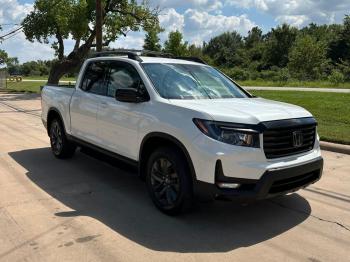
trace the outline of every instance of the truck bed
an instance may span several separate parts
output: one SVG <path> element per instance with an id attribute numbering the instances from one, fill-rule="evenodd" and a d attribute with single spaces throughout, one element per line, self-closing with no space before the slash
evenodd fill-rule
<path id="1" fill-rule="evenodd" d="M 69 111 L 71 98 L 75 91 L 75 86 L 71 85 L 45 85 L 42 90 L 41 97 L 42 95 L 42 117 L 43 121 L 46 121 L 48 113 L 51 107 L 58 109 L 62 117 L 67 131 L 71 130 L 70 129 L 70 116 Z"/>

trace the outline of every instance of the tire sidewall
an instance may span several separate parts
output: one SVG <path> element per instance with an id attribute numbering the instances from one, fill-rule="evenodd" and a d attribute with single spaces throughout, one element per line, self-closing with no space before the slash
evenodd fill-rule
<path id="1" fill-rule="evenodd" d="M 64 149 L 65 144 L 64 133 L 62 129 L 62 125 L 59 120 L 55 119 L 56 120 L 53 120 L 50 126 L 50 143 L 52 151 L 53 154 L 57 157 L 59 157 L 62 153 Z M 52 140 L 53 132 L 53 128 L 57 125 L 60 130 L 62 142 L 61 150 L 58 152 L 55 151 Z"/>
<path id="2" fill-rule="evenodd" d="M 158 209 L 167 214 L 171 215 L 175 215 L 185 210 L 187 206 L 191 205 L 192 199 L 192 185 L 189 172 L 187 166 L 186 162 L 181 153 L 171 148 L 159 148 L 152 154 L 148 160 L 147 166 L 146 181 L 148 191 L 152 200 Z M 173 164 L 178 176 L 180 182 L 179 187 L 179 195 L 177 200 L 174 206 L 170 208 L 166 208 L 160 204 L 154 193 L 153 188 L 151 182 L 151 173 L 153 165 L 159 158 L 165 158 Z"/>

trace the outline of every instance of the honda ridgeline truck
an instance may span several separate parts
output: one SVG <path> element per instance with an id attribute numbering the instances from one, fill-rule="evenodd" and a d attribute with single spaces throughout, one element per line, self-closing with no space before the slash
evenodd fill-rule
<path id="1" fill-rule="evenodd" d="M 291 193 L 318 181 L 322 174 L 323 166 L 315 118 L 306 110 L 298 106 L 264 99 L 253 96 L 224 74 L 197 59 L 188 58 L 176 59 L 142 55 L 132 52 L 119 52 L 115 53 L 100 53 L 97 57 L 86 60 L 81 69 L 75 88 L 46 85 L 42 91 L 42 120 L 49 134 L 53 155 L 61 160 L 72 157 L 78 146 L 91 148 L 137 166 L 141 177 L 146 183 L 150 196 L 156 207 L 167 214 L 174 215 L 190 209 L 196 196 L 249 202 Z"/>

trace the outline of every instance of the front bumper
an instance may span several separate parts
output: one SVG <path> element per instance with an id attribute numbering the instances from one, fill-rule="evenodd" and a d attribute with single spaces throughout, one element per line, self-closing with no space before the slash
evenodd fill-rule
<path id="1" fill-rule="evenodd" d="M 267 170 L 259 180 L 245 179 L 226 177 L 223 173 L 220 161 L 219 160 L 216 166 L 215 178 L 216 182 L 235 183 L 242 185 L 236 189 L 223 189 L 213 184 L 197 181 L 195 187 L 195 193 L 201 197 L 232 200 L 238 200 L 242 202 L 251 202 L 290 193 L 306 187 L 316 182 L 321 179 L 323 168 L 323 157 L 318 157 L 317 159 L 301 165 L 285 168 L 279 168 Z"/>

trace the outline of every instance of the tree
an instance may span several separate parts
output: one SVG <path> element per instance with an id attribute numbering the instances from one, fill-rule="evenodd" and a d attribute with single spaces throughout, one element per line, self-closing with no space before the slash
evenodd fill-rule
<path id="1" fill-rule="evenodd" d="M 187 55 L 188 43 L 183 41 L 183 36 L 181 32 L 177 30 L 176 31 L 170 32 L 169 35 L 168 39 L 164 44 L 164 52 L 172 54 L 177 57 L 185 56 Z"/>
<path id="2" fill-rule="evenodd" d="M 1 48 L 0 50 L 0 66 L 5 63 L 5 61 L 8 57 L 7 53 L 3 50 Z M 1 24 L 0 26 L 0 32 L 2 29 Z M 1 42 L 1 37 L 0 39 L 0 44 Z"/>
<path id="3" fill-rule="evenodd" d="M 3 50 L 0 49 L 0 65 L 1 65 L 5 64 L 8 58 L 8 54 Z"/>
<path id="4" fill-rule="evenodd" d="M 36 40 L 41 43 L 49 43 L 51 38 L 55 38 L 55 42 L 52 45 L 57 57 L 57 61 L 53 63 L 49 77 L 48 82 L 52 84 L 57 84 L 62 76 L 70 72 L 80 65 L 93 46 L 93 42 L 96 36 L 96 30 L 93 25 L 95 24 L 95 0 L 78 1 L 66 0 L 55 0 L 51 1 L 43 0 L 35 0 L 34 9 L 22 22 L 23 29 L 27 39 L 32 42 Z M 122 35 L 126 36 L 128 31 L 137 31 L 141 29 L 147 30 L 159 24 L 158 17 L 158 9 L 151 10 L 144 2 L 139 4 L 137 0 L 102 0 L 103 12 L 103 19 L 104 45 L 107 46 L 112 42 Z M 65 40 L 72 38 L 75 42 L 73 50 L 65 57 Z"/>
<path id="5" fill-rule="evenodd" d="M 264 37 L 262 31 L 259 27 L 253 27 L 248 33 L 247 37 L 244 38 L 244 47 L 246 54 L 247 59 L 244 61 L 244 65 L 254 71 L 259 70 L 263 67 L 262 62 L 263 57 L 266 46 L 264 42 Z"/>
<path id="6" fill-rule="evenodd" d="M 267 34 L 266 47 L 264 56 L 265 64 L 269 69 L 272 66 L 276 66 L 281 68 L 285 67 L 288 63 L 288 56 L 290 48 L 292 47 L 297 36 L 298 29 L 290 26 L 286 24 L 281 25 L 283 26 L 279 26 Z"/>
<path id="7" fill-rule="evenodd" d="M 150 30 L 146 33 L 144 46 L 142 47 L 146 50 L 153 51 L 157 51 L 157 52 L 161 51 L 161 48 L 160 39 L 158 36 L 161 30 L 157 29 L 158 28 L 154 28 Z"/>
<path id="8" fill-rule="evenodd" d="M 232 32 L 227 32 L 220 35 L 210 40 L 208 44 L 205 44 L 204 49 L 204 54 L 209 55 L 214 61 L 216 65 L 225 66 L 233 66 L 240 65 L 244 59 L 242 55 L 243 40 L 241 35 L 234 31 Z"/>
<path id="9" fill-rule="evenodd" d="M 329 57 L 336 63 L 341 63 L 344 61 L 350 61 L 350 16 L 346 15 L 344 19 L 344 23 L 341 31 L 330 45 L 329 50 Z"/>
<path id="10" fill-rule="evenodd" d="M 289 60 L 288 67 L 292 75 L 297 78 L 303 80 L 314 80 L 318 78 L 321 74 L 323 68 L 327 63 L 328 61 L 326 57 L 326 47 L 324 43 L 316 40 L 307 34 L 306 36 L 302 36 L 297 39 L 289 54 Z"/>
<path id="11" fill-rule="evenodd" d="M 244 38 L 245 43 L 245 47 L 249 49 L 253 48 L 255 45 L 261 43 L 263 40 L 263 35 L 262 30 L 258 27 L 253 27 L 248 33 L 247 37 Z"/>

